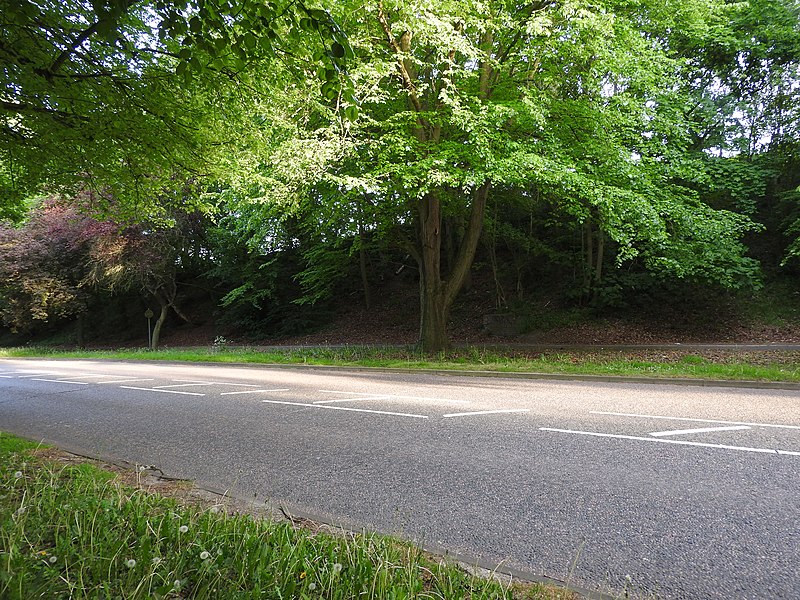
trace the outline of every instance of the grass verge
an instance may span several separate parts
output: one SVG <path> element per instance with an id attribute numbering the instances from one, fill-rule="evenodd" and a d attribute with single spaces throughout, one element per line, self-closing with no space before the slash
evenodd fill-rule
<path id="1" fill-rule="evenodd" d="M 789 382 L 800 382 L 800 351 L 754 351 L 710 350 L 701 352 L 676 350 L 662 351 L 651 350 L 631 351 L 563 351 L 533 352 L 479 348 L 468 348 L 430 356 L 407 349 L 357 346 L 343 347 L 314 347 L 294 349 L 226 348 L 183 348 L 152 351 L 141 349 L 78 351 L 59 350 L 45 347 L 0 349 L 0 357 L 96 358 L 201 362 L 311 365 L 466 371 L 491 371 L 505 373 L 523 373 L 603 375 Z"/>
<path id="2" fill-rule="evenodd" d="M 88 463 L 64 464 L 41 454 L 37 445 L 0 432 L 0 597 L 8 600 L 40 598 L 198 599 L 421 598 L 574 599 L 573 593 L 536 584 L 512 584 L 479 577 L 407 543 L 379 535 L 323 532 L 296 527 L 291 523 L 259 520 L 243 514 L 230 514 L 218 505 L 183 505 L 172 499 L 121 483 L 115 475 Z"/>

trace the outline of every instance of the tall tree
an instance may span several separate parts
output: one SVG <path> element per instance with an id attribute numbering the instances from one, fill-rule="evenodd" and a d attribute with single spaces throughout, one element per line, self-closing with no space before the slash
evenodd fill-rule
<path id="1" fill-rule="evenodd" d="M 679 135 L 685 120 L 678 109 L 682 58 L 672 46 L 674 31 L 697 38 L 722 5 L 714 0 L 682 2 L 531 2 L 520 5 L 466 0 L 403 2 L 386 0 L 365 6 L 339 2 L 333 10 L 351 39 L 357 57 L 352 74 L 362 114 L 353 125 L 332 116 L 337 99 L 301 107 L 289 102 L 285 111 L 306 116 L 287 137 L 256 153 L 257 177 L 264 183 L 257 194 L 261 206 L 270 204 L 288 212 L 305 202 L 336 204 L 335 196 L 373 198 L 369 227 L 405 248 L 418 264 L 420 285 L 420 344 L 432 352 L 448 346 L 447 321 L 451 305 L 467 279 L 494 189 L 538 190 L 566 214 L 602 233 L 592 239 L 612 242 L 618 263 L 643 255 L 652 268 L 715 277 L 728 268 L 729 281 L 752 275 L 753 264 L 743 259 L 739 237 L 752 225 L 746 218 L 705 206 L 687 180 L 682 164 L 688 141 Z M 341 202 L 342 210 L 354 220 L 353 204 Z"/>

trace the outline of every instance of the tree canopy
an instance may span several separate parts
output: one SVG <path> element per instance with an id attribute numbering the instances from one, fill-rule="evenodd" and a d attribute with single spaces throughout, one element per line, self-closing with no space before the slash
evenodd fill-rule
<path id="1" fill-rule="evenodd" d="M 70 0 L 66 2 L 3 1 L 0 180 L 5 216 L 17 220 L 23 213 L 18 202 L 36 192 L 59 190 L 66 197 L 92 190 L 84 209 L 157 230 L 177 226 L 176 208 L 215 214 L 221 247 L 208 250 L 229 283 L 243 242 L 250 256 L 238 282 L 222 296 L 226 307 L 281 296 L 262 273 L 288 254 L 304 294 L 295 302 L 319 302 L 357 268 L 369 304 L 368 258 L 395 249 L 417 264 L 420 299 L 420 343 L 429 351 L 448 347 L 447 323 L 454 300 L 468 281 L 475 257 L 485 251 L 498 278 L 498 238 L 513 257 L 518 280 L 533 261 L 573 260 L 580 271 L 581 295 L 599 297 L 611 272 L 646 272 L 659 278 L 736 288 L 758 285 L 760 266 L 744 241 L 762 228 L 757 221 L 773 200 L 781 205 L 780 233 L 790 236 L 782 251 L 797 255 L 797 179 L 790 174 L 798 142 L 800 39 L 798 6 L 789 0 L 732 3 L 721 0 L 579 0 L 509 3 L 501 0 L 273 2 L 213 0 Z"/>

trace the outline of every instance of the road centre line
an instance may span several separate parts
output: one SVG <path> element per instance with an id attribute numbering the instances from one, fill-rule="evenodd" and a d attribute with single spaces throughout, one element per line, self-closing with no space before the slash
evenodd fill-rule
<path id="1" fill-rule="evenodd" d="M 161 392 L 168 393 L 188 395 L 201 396 L 205 396 L 205 394 L 201 393 L 180 391 L 178 390 L 161 389 L 155 388 L 148 388 L 128 386 L 118 386 L 122 389 L 127 389 L 145 391 Z"/>
<path id="2" fill-rule="evenodd" d="M 800 430 L 800 426 L 762 423 L 706 419 L 666 416 L 650 415 L 631 413 L 623 413 L 599 411 L 590 411 L 590 414 L 594 414 L 614 416 L 631 417 L 683 421 L 705 423 L 715 423 L 731 425 L 744 425 L 754 427 L 768 427 L 777 428 L 796 429 Z"/>
<path id="3" fill-rule="evenodd" d="M 671 440 L 659 438 L 633 436 L 617 434 L 612 434 L 575 430 L 548 428 L 543 427 L 538 429 L 541 431 L 564 433 L 588 436 L 651 442 L 693 446 L 719 449 L 723 449 L 782 455 L 796 456 L 800 456 L 800 452 L 782 450 L 759 448 L 742 447 L 736 446 L 678 440 Z"/>
<path id="4" fill-rule="evenodd" d="M 478 415 L 497 414 L 522 413 L 529 412 L 529 409 L 499 409 L 497 410 L 489 410 L 469 412 L 456 413 L 446 414 L 442 416 L 445 418 L 458 417 Z"/>
<path id="5" fill-rule="evenodd" d="M 249 394 L 258 393 L 277 392 L 281 392 L 290 391 L 289 388 L 283 388 L 281 389 L 266 389 L 248 390 L 229 392 L 223 392 L 219 395 L 228 395 Z"/>
<path id="6" fill-rule="evenodd" d="M 313 404 L 328 404 L 332 403 L 353 402 L 358 401 L 381 400 L 385 400 L 390 399 L 393 397 L 386 395 L 379 396 L 364 396 L 353 398 L 346 398 L 326 400 L 322 400 L 313 402 Z"/>
<path id="7" fill-rule="evenodd" d="M 78 385 L 89 385 L 88 382 L 84 382 L 65 380 L 44 379 L 42 378 L 32 378 L 29 380 L 34 381 L 50 382 L 59 383 L 66 383 Z"/>
<path id="8" fill-rule="evenodd" d="M 134 378 L 130 379 L 126 379 L 109 381 L 105 381 L 95 382 L 99 384 L 124 383 L 142 381 L 153 381 L 155 378 Z"/>
<path id="9" fill-rule="evenodd" d="M 377 414 L 414 418 L 427 419 L 430 417 L 424 415 L 383 411 L 334 406 L 305 403 L 301 403 L 282 401 L 266 400 L 262 400 L 263 403 L 286 405 L 322 409 L 336 410 L 357 412 Z"/>
<path id="10" fill-rule="evenodd" d="M 196 384 L 219 385 L 229 386 L 236 387 L 261 387 L 256 384 L 248 384 L 216 381 L 212 382 L 194 380 L 172 379 L 171 381 L 178 383 Z"/>
<path id="11" fill-rule="evenodd" d="M 402 395 L 398 395 L 388 394 L 390 395 L 385 395 L 387 398 L 409 400 L 418 400 L 442 402 L 446 402 L 460 404 L 468 404 L 471 402 L 467 400 L 461 400 L 440 398 Z M 331 390 L 317 390 L 322 393 L 340 394 L 356 396 L 360 395 L 369 397 L 376 396 L 376 394 L 361 392 L 335 391 Z"/>
<path id="12" fill-rule="evenodd" d="M 15 377 L 20 378 L 33 378 L 40 377 L 48 375 L 53 376 L 60 376 L 56 373 L 50 372 L 43 372 L 41 373 L 30 374 L 22 375 L 18 375 Z"/>
<path id="13" fill-rule="evenodd" d="M 207 385 L 215 385 L 212 381 L 211 383 L 207 382 L 198 382 L 196 383 L 189 383 L 179 384 L 167 385 L 155 386 L 151 389 L 161 389 L 168 388 L 183 387 L 187 387 Z"/>
<path id="14" fill-rule="evenodd" d="M 748 430 L 752 428 L 749 426 L 742 425 L 740 426 L 733 426 L 721 427 L 705 428 L 663 431 L 655 432 L 648 434 L 651 436 L 658 437 L 676 435 L 684 435 L 700 433 L 705 433 L 723 431 Z"/>

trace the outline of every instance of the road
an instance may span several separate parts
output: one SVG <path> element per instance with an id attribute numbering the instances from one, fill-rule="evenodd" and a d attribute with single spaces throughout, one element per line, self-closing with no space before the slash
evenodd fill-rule
<path id="1" fill-rule="evenodd" d="M 90 455 L 158 466 L 166 473 L 317 516 L 327 521 L 403 535 L 416 541 L 540 576 L 552 577 L 592 591 L 645 597 L 707 599 L 736 598 L 797 599 L 800 593 L 800 394 L 796 391 L 620 383 L 580 382 L 358 372 L 327 369 L 22 359 L 0 361 L 0 429 Z"/>

